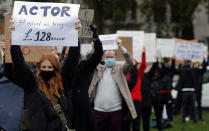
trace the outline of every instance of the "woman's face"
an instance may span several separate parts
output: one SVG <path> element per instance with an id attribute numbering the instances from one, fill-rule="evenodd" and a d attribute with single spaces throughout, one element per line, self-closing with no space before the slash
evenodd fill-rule
<path id="1" fill-rule="evenodd" d="M 50 62 L 51 61 L 46 60 L 42 62 L 40 66 L 40 70 L 45 71 L 54 71 L 54 67 L 53 66 Z"/>

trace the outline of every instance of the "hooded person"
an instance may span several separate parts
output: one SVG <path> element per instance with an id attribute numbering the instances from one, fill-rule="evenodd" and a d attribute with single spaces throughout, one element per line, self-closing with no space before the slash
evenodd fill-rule
<path id="1" fill-rule="evenodd" d="M 5 77 L 3 67 L 4 69 L 4 67 L 3 63 L 0 63 L 0 129 L 2 128 L 7 131 L 16 131 L 21 130 L 21 123 L 23 108 L 23 103 L 24 93 L 23 89 L 22 89 L 18 87 L 7 79 L 7 77 Z"/>

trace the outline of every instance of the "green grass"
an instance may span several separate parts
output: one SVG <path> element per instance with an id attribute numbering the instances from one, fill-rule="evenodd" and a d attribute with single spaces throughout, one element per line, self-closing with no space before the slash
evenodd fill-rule
<path id="1" fill-rule="evenodd" d="M 202 122 L 204 121 L 198 121 L 197 124 L 194 124 L 193 121 L 189 120 L 191 121 L 187 122 L 184 124 L 181 123 L 181 116 L 179 115 L 175 117 L 174 116 L 173 127 L 168 129 L 164 129 L 163 131 L 209 131 L 209 112 L 203 112 L 203 118 L 207 120 L 208 121 Z M 149 131 L 157 131 L 157 129 L 151 128 L 151 130 Z"/>

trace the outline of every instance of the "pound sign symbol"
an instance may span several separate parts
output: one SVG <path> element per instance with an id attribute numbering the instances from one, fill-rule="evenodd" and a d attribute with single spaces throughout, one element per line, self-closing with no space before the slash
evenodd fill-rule
<path id="1" fill-rule="evenodd" d="M 30 29 L 26 34 L 25 32 L 26 37 L 25 35 L 25 39 L 22 40 L 24 41 L 29 40 L 33 40 L 31 39 L 26 39 L 29 37 L 29 33 L 33 32 L 32 31 L 32 29 Z"/>

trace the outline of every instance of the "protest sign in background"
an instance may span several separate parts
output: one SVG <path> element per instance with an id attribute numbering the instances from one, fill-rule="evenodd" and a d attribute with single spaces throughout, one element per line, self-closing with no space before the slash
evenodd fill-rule
<path id="1" fill-rule="evenodd" d="M 77 46 L 78 44 L 78 32 L 75 28 L 75 24 L 78 18 L 78 14 L 80 5 L 75 4 L 55 3 L 51 3 L 41 2 L 43 3 L 35 2 L 27 2 L 15 1 L 14 5 L 13 14 L 13 20 L 15 28 L 15 31 L 12 32 L 12 44 L 15 45 L 23 45 L 46 46 Z"/>
<path id="2" fill-rule="evenodd" d="M 133 56 L 133 51 L 132 50 L 133 46 L 131 45 L 133 45 L 132 40 L 133 42 L 133 38 L 131 37 L 120 37 L 118 38 L 122 40 L 122 45 L 127 49 L 131 56 L 132 54 Z M 116 60 L 119 61 L 124 61 L 125 59 L 123 55 L 120 50 L 116 50 Z"/>
<path id="3" fill-rule="evenodd" d="M 85 44 L 81 44 L 81 53 L 84 57 L 85 56 L 89 53 L 91 52 L 92 48 L 92 44 L 88 43 L 90 44 L 86 43 Z"/>
<path id="4" fill-rule="evenodd" d="M 156 33 L 144 33 L 144 43 L 146 54 L 146 62 L 155 62 L 156 60 L 156 56 L 155 58 L 156 54 L 155 56 L 156 48 Z"/>
<path id="5" fill-rule="evenodd" d="M 141 60 L 142 46 L 143 48 L 144 42 L 144 32 L 142 31 L 117 31 L 118 37 L 132 37 L 133 39 L 133 48 L 132 46 L 133 55 L 134 59 L 135 59 L 140 62 Z"/>
<path id="6" fill-rule="evenodd" d="M 51 53 L 52 51 L 52 47 L 34 46 L 21 46 L 22 51 L 26 62 L 38 62 L 43 54 L 47 53 Z M 12 63 L 10 52 L 11 44 L 11 30 L 9 28 L 9 20 L 11 20 L 11 14 L 5 14 L 5 41 L 6 45 L 5 56 L 5 62 L 8 63 Z"/>
<path id="7" fill-rule="evenodd" d="M 175 45 L 175 53 L 176 59 L 192 60 L 193 61 L 202 61 L 204 57 L 205 51 L 204 45 L 202 43 L 190 44 L 181 42 L 177 42 Z"/>
<path id="8" fill-rule="evenodd" d="M 171 39 L 159 38 L 157 40 L 157 51 L 159 51 L 161 56 L 163 57 L 167 57 L 170 58 L 174 56 L 175 48 L 175 40 Z"/>
<path id="9" fill-rule="evenodd" d="M 117 50 L 118 49 L 117 38 L 118 38 L 117 34 L 109 34 L 107 35 L 100 35 L 99 38 L 101 41 L 103 46 L 103 50 Z"/>
<path id="10" fill-rule="evenodd" d="M 90 30 L 89 25 L 92 23 L 94 15 L 94 10 L 92 9 L 80 9 L 79 13 L 79 17 L 82 27 L 80 31 L 79 32 L 79 37 L 86 38 L 91 38 L 93 35 L 92 31 Z"/>

